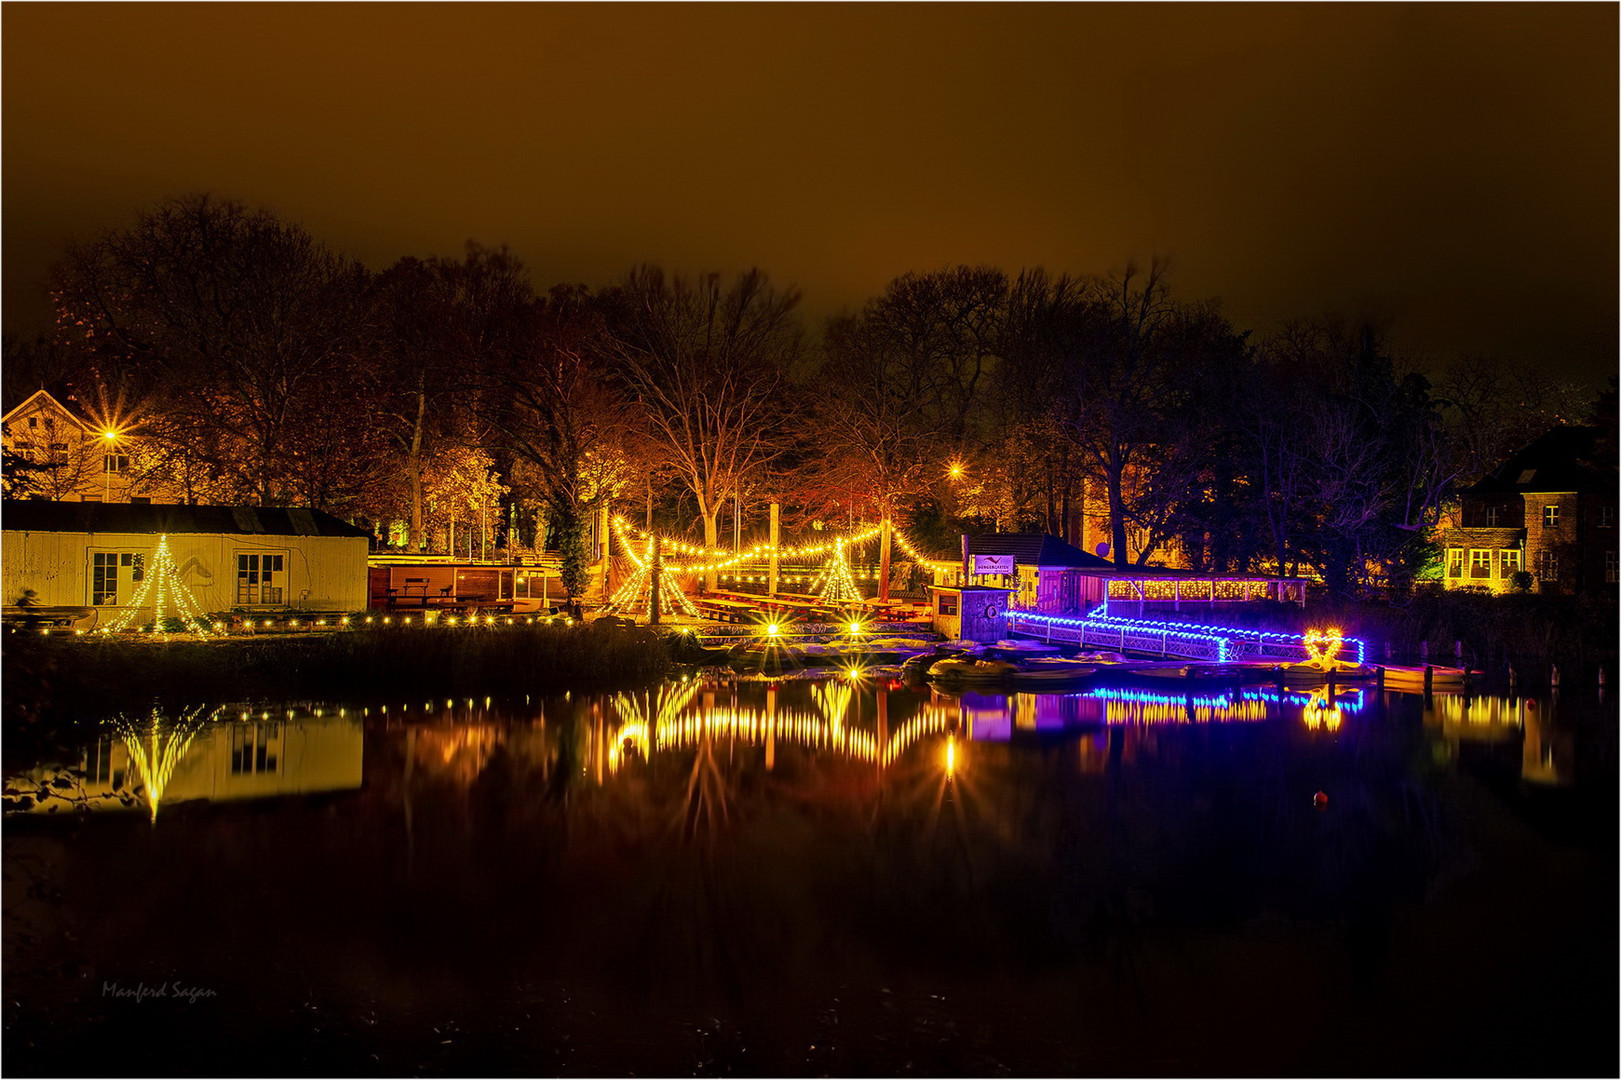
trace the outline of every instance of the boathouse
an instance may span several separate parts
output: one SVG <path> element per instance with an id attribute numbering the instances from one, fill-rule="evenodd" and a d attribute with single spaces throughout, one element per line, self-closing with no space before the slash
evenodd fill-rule
<path id="1" fill-rule="evenodd" d="M 163 536 L 182 580 L 203 613 L 216 614 L 233 611 L 354 611 L 366 608 L 368 533 L 317 509 L 7 500 L 0 504 L 0 543 L 3 547 L 3 596 L 10 606 L 29 588 L 44 607 L 89 608 L 95 617 L 94 625 L 106 625 L 132 606 Z"/>

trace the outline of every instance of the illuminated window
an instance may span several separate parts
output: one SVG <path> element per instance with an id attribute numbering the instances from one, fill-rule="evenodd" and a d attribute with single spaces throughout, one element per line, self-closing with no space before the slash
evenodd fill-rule
<path id="1" fill-rule="evenodd" d="M 116 553 L 97 552 L 92 554 L 92 606 L 116 605 L 117 601 L 118 558 Z"/>
<path id="2" fill-rule="evenodd" d="M 1462 577 L 1463 567 L 1464 550 L 1460 548 L 1449 548 L 1447 554 L 1447 576 L 1454 578 Z"/>
<path id="3" fill-rule="evenodd" d="M 91 605 L 96 606 L 117 606 L 120 602 L 120 595 L 125 594 L 144 579 L 144 554 L 128 552 L 93 552 L 91 568 Z"/>
<path id="4" fill-rule="evenodd" d="M 938 602 L 938 614 L 945 616 L 954 616 L 958 614 L 958 596 L 947 594 L 940 594 Z"/>
<path id="5" fill-rule="evenodd" d="M 1502 512 L 1502 508 L 1498 506 L 1488 506 L 1485 510 L 1485 523 L 1487 527 L 1498 527 L 1500 523 Z"/>
<path id="6" fill-rule="evenodd" d="M 238 552 L 238 567 L 237 604 L 282 604 L 285 585 L 285 553 L 252 553 Z"/>
<path id="7" fill-rule="evenodd" d="M 1557 582 L 1559 572 L 1559 563 L 1557 554 L 1553 551 L 1545 550 L 1539 553 L 1538 562 L 1538 575 L 1541 580 L 1547 582 Z"/>
<path id="8" fill-rule="evenodd" d="M 1518 548 L 1502 549 L 1500 553 L 1501 576 L 1506 578 L 1521 569 L 1521 553 Z"/>
<path id="9" fill-rule="evenodd" d="M 1543 526 L 1546 528 L 1553 528 L 1558 526 L 1559 522 L 1559 504 L 1548 504 L 1543 507 Z"/>
<path id="10" fill-rule="evenodd" d="M 1491 551 L 1486 549 L 1472 549 L 1470 553 L 1471 559 L 1470 578 L 1491 578 L 1492 566 Z"/>

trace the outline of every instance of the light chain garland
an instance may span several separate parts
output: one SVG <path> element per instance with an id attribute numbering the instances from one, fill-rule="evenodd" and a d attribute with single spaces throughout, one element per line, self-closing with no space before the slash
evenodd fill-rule
<path id="1" fill-rule="evenodd" d="M 122 617 L 100 632 L 115 633 L 128 627 L 147 602 L 147 598 L 156 585 L 153 625 L 155 630 L 161 629 L 165 617 L 166 601 L 172 600 L 177 615 L 199 636 L 208 636 L 209 632 L 204 626 L 204 618 L 195 599 L 180 578 L 179 571 L 169 550 L 166 534 L 162 534 L 151 565 L 146 569 L 142 585 L 133 598 L 130 607 Z"/>

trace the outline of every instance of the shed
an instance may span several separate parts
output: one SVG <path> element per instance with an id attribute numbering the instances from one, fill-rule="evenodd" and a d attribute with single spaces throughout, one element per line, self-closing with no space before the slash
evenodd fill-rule
<path id="1" fill-rule="evenodd" d="M 984 534 L 965 538 L 970 572 L 966 584 L 996 586 L 1015 592 L 1012 602 L 1014 609 L 1052 614 L 1089 610 L 1104 601 L 1106 585 L 1100 576 L 1114 572 L 1114 564 L 1083 551 L 1050 534 L 1032 532 Z M 936 585 L 964 583 L 960 566 L 936 564 Z M 977 573 L 976 569 L 995 556 L 1012 557 L 1011 573 Z"/>
<path id="2" fill-rule="evenodd" d="M 13 604 L 25 589 L 33 589 L 45 607 L 92 607 L 102 626 L 129 609 L 144 580 L 144 571 L 164 535 L 182 581 L 204 613 L 222 613 L 238 608 L 251 611 L 352 611 L 366 608 L 368 533 L 324 512 L 313 509 L 5 500 L 0 506 L 0 544 L 3 548 L 3 598 Z"/>
<path id="3" fill-rule="evenodd" d="M 931 586 L 934 616 L 933 625 L 935 631 L 950 639 L 966 639 L 976 641 L 997 641 L 1009 636 L 1007 621 L 1008 604 L 1012 589 L 982 586 Z"/>

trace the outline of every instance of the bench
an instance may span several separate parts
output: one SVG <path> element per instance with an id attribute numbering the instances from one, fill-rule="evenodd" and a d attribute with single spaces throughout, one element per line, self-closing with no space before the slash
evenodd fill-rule
<path id="1" fill-rule="evenodd" d="M 94 607 L 50 606 L 26 607 L 15 605 L 6 605 L 0 613 L 0 623 L 9 628 L 25 628 L 31 624 L 42 628 L 51 627 L 71 627 L 81 620 L 90 618 L 93 627 L 99 613 Z"/>

